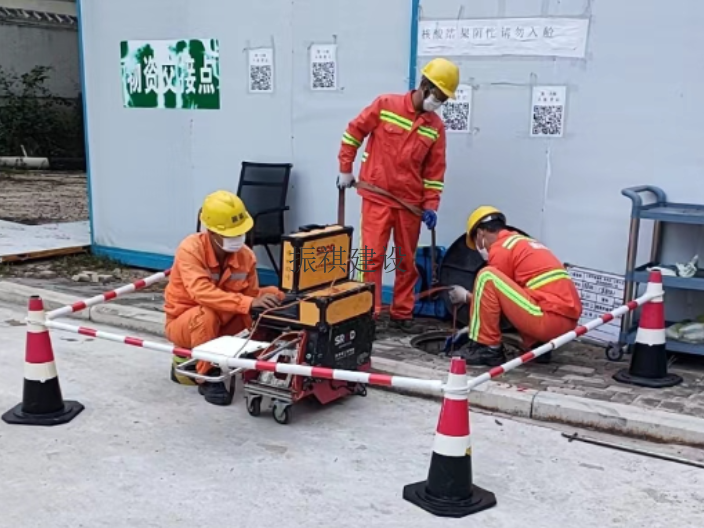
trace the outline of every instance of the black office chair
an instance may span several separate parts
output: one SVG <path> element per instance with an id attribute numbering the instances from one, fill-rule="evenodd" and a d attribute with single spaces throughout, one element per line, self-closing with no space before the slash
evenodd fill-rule
<path id="1" fill-rule="evenodd" d="M 289 180 L 292 167 L 291 163 L 258 163 L 244 161 L 242 165 L 237 194 L 243 201 L 254 222 L 254 228 L 247 233 L 246 244 L 251 248 L 258 246 L 264 246 L 274 269 L 278 276 L 280 272 L 269 246 L 281 244 L 281 238 L 285 231 L 284 220 L 284 214 L 289 208 L 286 204 Z M 200 231 L 200 211 L 199 211 L 196 231 Z"/>

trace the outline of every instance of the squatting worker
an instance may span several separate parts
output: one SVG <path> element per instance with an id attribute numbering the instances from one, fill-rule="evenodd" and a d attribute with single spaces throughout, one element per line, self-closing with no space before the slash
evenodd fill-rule
<path id="1" fill-rule="evenodd" d="M 256 258 L 252 250 L 245 245 L 245 235 L 253 226 L 253 221 L 240 198 L 231 192 L 221 190 L 208 195 L 203 202 L 200 219 L 205 232 L 191 234 L 182 241 L 176 252 L 169 283 L 165 289 L 166 337 L 177 346 L 190 349 L 221 336 L 235 334 L 251 326 L 250 312 L 254 308 L 266 309 L 279 306 L 285 295 L 274 287 L 260 288 L 256 269 Z M 199 383 L 199 391 L 209 403 L 220 405 L 230 405 L 233 396 L 223 383 Z M 209 362 L 199 361 L 196 365 L 197 372 L 204 375 L 219 375 Z M 175 374 L 172 366 L 172 381 L 193 385 L 191 378 Z M 174 366 L 186 360 L 173 356 Z"/>
<path id="2" fill-rule="evenodd" d="M 386 262 L 387 269 L 395 262 L 395 276 L 390 326 L 411 333 L 418 333 L 419 329 L 412 321 L 414 302 L 414 289 L 418 278 L 415 257 L 422 221 L 430 230 L 435 227 L 446 166 L 446 142 L 444 124 L 436 112 L 449 97 L 454 99 L 459 80 L 459 69 L 454 63 L 437 57 L 424 67 L 419 88 L 404 94 L 387 94 L 379 96 L 354 119 L 349 124 L 343 136 L 339 156 L 339 174 L 337 184 L 339 188 L 348 188 L 356 183 L 352 172 L 354 159 L 364 140 L 368 137 L 358 181 L 371 184 L 422 210 L 422 217 L 414 214 L 394 200 L 368 189 L 358 188 L 358 194 L 362 197 L 361 240 L 358 252 L 358 267 L 364 271 L 362 279 L 375 283 L 375 314 L 378 319 L 382 306 L 382 278 L 385 256 L 392 260 Z M 390 234 L 393 229 L 394 248 L 389 247 Z"/>
<path id="3" fill-rule="evenodd" d="M 503 313 L 520 334 L 525 349 L 530 349 L 576 328 L 582 309 L 579 294 L 571 278 L 559 260 L 549 249 L 535 240 L 507 229 L 505 216 L 495 207 L 483 206 L 471 213 L 467 223 L 466 244 L 471 249 L 476 249 L 488 263 L 476 276 L 473 294 L 460 286 L 454 286 L 449 297 L 453 303 L 471 302 L 469 327 L 461 333 L 467 335 L 469 345 L 452 354 L 464 358 L 469 365 L 496 366 L 506 361 L 499 321 Z M 535 361 L 548 363 L 550 359 L 550 352 Z"/>

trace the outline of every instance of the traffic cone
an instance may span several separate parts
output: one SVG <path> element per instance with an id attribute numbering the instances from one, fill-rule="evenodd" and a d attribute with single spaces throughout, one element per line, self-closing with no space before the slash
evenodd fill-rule
<path id="1" fill-rule="evenodd" d="M 473 484 L 472 473 L 468 394 L 460 392 L 462 388 L 467 386 L 466 363 L 462 358 L 452 358 L 447 385 L 448 389 L 461 389 L 457 392 L 451 390 L 445 393 L 435 437 L 429 472 L 427 480 L 405 486 L 403 492 L 403 499 L 436 516 L 445 517 L 460 518 L 495 506 L 497 502 L 494 494 Z"/>
<path id="2" fill-rule="evenodd" d="M 74 401 L 63 401 L 50 337 L 48 329 L 42 324 L 46 319 L 42 300 L 37 296 L 32 296 L 29 301 L 29 307 L 27 325 L 27 336 L 25 357 L 23 401 L 5 413 L 1 419 L 9 424 L 51 426 L 68 423 L 85 408 L 81 403 Z"/>
<path id="3" fill-rule="evenodd" d="M 666 337 L 664 312 L 662 276 L 661 271 L 651 271 L 646 292 L 660 294 L 643 306 L 634 343 L 631 347 L 632 355 L 629 369 L 623 369 L 614 374 L 613 379 L 622 383 L 652 388 L 660 388 L 671 387 L 681 383 L 683 379 L 675 374 L 668 374 L 668 358 L 666 348 Z"/>

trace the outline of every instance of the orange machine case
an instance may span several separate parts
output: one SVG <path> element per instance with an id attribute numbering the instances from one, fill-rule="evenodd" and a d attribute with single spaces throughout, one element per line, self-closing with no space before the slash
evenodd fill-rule
<path id="1" fill-rule="evenodd" d="M 281 253 L 281 274 L 279 286 L 282 291 L 296 295 L 311 291 L 334 282 L 342 282 L 349 279 L 349 261 L 351 257 L 353 228 L 349 226 L 330 225 L 326 226 L 318 226 L 308 231 L 304 231 L 282 236 Z M 336 264 L 334 260 L 340 260 L 341 264 Z"/>

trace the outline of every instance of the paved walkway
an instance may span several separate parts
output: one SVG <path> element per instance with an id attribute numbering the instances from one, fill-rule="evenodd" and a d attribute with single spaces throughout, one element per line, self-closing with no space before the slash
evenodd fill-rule
<path id="1" fill-rule="evenodd" d="M 169 380 L 170 355 L 86 337 L 54 332 L 52 338 L 64 397 L 82 402 L 86 409 L 69 424 L 49 428 L 13 426 L 0 422 L 2 482 L 0 527 L 101 528 L 227 526 L 246 528 L 300 528 L 326 524 L 341 528 L 445 528 L 449 527 L 538 528 L 631 528 L 702 527 L 704 474 L 701 469 L 567 440 L 559 432 L 575 433 L 574 427 L 556 429 L 519 420 L 472 412 L 473 482 L 497 494 L 497 507 L 457 521 L 434 517 L 402 499 L 403 486 L 427 478 L 440 404 L 371 389 L 367 398 L 351 397 L 321 408 L 310 400 L 297 404 L 290 425 L 278 425 L 267 411 L 255 419 L 246 413 L 241 387 L 231 407 L 218 407 L 205 403 L 195 388 L 176 385 Z M 22 396 L 23 361 L 20 354 L 8 354 L 0 371 L 0 413 L 14 406 Z M 26 329 L 3 322 L 23 318 L 21 307 L 0 308 L 0 350 L 23 350 Z M 701 451 L 600 436 L 604 440 L 701 461 Z M 96 324 L 99 330 L 119 331 Z"/>

